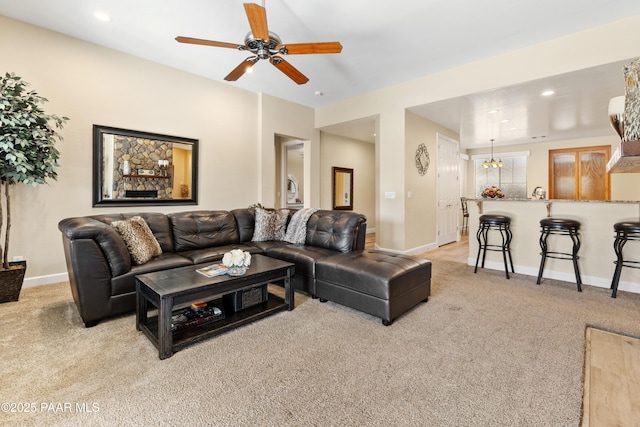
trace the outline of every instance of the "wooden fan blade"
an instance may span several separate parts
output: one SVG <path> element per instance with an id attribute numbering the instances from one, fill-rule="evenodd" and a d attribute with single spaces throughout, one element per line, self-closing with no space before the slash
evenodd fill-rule
<path id="1" fill-rule="evenodd" d="M 265 8 L 254 3 L 244 3 L 245 10 L 248 18 L 252 33 L 253 37 L 257 39 L 261 39 L 265 41 L 269 41 L 269 34 L 267 22 L 266 10 Z"/>
<path id="2" fill-rule="evenodd" d="M 286 44 L 279 44 L 276 48 L 280 53 L 287 54 L 321 54 L 340 53 L 342 50 L 342 45 L 338 42 L 322 42 L 318 43 L 308 43 Z"/>
<path id="3" fill-rule="evenodd" d="M 246 59 L 227 75 L 223 80 L 230 81 L 236 81 L 249 69 L 258 61 L 258 56 L 254 56 Z"/>
<path id="4" fill-rule="evenodd" d="M 179 36 L 174 39 L 181 43 L 194 44 L 212 46 L 217 47 L 230 48 L 244 50 L 246 49 L 246 46 L 232 43 L 221 42 L 202 39 L 187 37 Z"/>
<path id="5" fill-rule="evenodd" d="M 269 59 L 272 64 L 299 85 L 304 84 L 309 81 L 309 79 L 289 63 L 282 58 L 278 56 L 273 56 L 269 58 Z"/>

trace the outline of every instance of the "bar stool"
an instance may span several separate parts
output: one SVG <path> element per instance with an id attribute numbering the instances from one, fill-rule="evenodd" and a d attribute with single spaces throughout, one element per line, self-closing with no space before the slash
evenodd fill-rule
<path id="1" fill-rule="evenodd" d="M 474 272 L 475 274 L 477 271 L 481 253 L 482 253 L 482 262 L 481 267 L 484 268 L 486 255 L 486 251 L 501 251 L 503 256 L 506 278 L 509 279 L 509 274 L 507 260 L 508 255 L 511 270 L 514 274 L 514 269 L 510 249 L 510 243 L 512 239 L 512 233 L 510 229 L 511 218 L 509 216 L 494 214 L 481 215 L 479 219 L 480 222 L 477 234 L 477 238 L 479 246 Z M 488 234 L 490 230 L 499 230 L 502 240 L 502 245 L 488 244 Z"/>
<path id="2" fill-rule="evenodd" d="M 640 268 L 640 261 L 630 260 L 624 260 L 623 255 L 623 248 L 628 240 L 636 241 L 640 240 L 640 222 L 628 221 L 614 223 L 614 230 L 616 234 L 613 247 L 618 260 L 614 261 L 616 265 L 610 289 L 612 289 L 612 298 L 616 298 L 618 286 L 621 274 L 622 267 Z"/>
<path id="3" fill-rule="evenodd" d="M 581 223 L 577 220 L 557 218 L 546 218 L 540 220 L 541 234 L 539 242 L 542 250 L 541 257 L 541 262 L 536 284 L 540 285 L 541 280 L 545 264 L 547 258 L 554 258 L 559 259 L 572 260 L 575 273 L 578 291 L 582 292 L 581 285 L 581 278 L 577 261 L 578 259 L 578 252 L 580 247 L 579 230 Z M 568 235 L 572 239 L 573 247 L 571 253 L 552 251 L 548 251 L 547 239 L 550 235 Z"/>
<path id="4" fill-rule="evenodd" d="M 461 202 L 461 206 L 463 218 L 462 220 L 461 233 L 462 235 L 466 230 L 468 233 L 468 225 L 469 215 L 466 198 L 462 197 L 460 198 Z"/>

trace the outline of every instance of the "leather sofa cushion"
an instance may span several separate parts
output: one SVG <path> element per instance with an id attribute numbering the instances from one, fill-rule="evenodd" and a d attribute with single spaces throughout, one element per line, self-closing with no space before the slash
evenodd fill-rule
<path id="1" fill-rule="evenodd" d="M 231 211 L 234 216 L 236 220 L 240 241 L 242 243 L 251 241 L 254 232 L 255 216 L 255 209 L 251 208 L 244 208 L 240 209 L 236 209 Z"/>
<path id="2" fill-rule="evenodd" d="M 386 300 L 390 300 L 402 295 L 411 289 L 430 280 L 431 276 L 431 262 L 422 258 L 376 250 L 364 250 L 344 253 L 316 261 L 316 278 L 318 282 L 326 282 L 340 285 L 345 288 Z"/>
<path id="3" fill-rule="evenodd" d="M 135 276 L 141 274 L 192 265 L 190 260 L 179 255 L 171 253 L 165 253 L 141 265 L 133 266 L 130 272 L 120 276 L 111 278 L 111 296 L 120 295 L 135 292 Z"/>
<path id="4" fill-rule="evenodd" d="M 268 242 L 252 242 L 251 244 L 262 251 L 262 253 L 267 254 L 267 253 L 270 249 L 283 247 L 289 245 L 290 245 L 290 243 L 283 241 L 270 241 Z"/>
<path id="5" fill-rule="evenodd" d="M 354 244 L 357 240 L 358 227 L 366 221 L 366 216 L 351 212 L 331 211 L 318 211 L 311 216 L 307 223 L 307 230 L 306 245 L 328 249 L 345 253 L 354 249 Z"/>
<path id="6" fill-rule="evenodd" d="M 317 260 L 339 253 L 333 250 L 324 248 L 309 246 L 287 244 L 285 245 L 271 246 L 265 250 L 265 255 L 270 256 L 285 261 L 295 263 L 295 274 L 298 275 L 300 274 L 313 277 L 315 276 L 315 265 Z"/>
<path id="7" fill-rule="evenodd" d="M 248 252 L 252 254 L 260 254 L 263 252 L 260 248 L 250 244 L 234 244 L 222 246 L 199 249 L 179 252 L 179 255 L 189 259 L 195 264 L 220 261 L 224 254 L 234 249 L 240 249 Z"/>
<path id="8" fill-rule="evenodd" d="M 174 252 L 175 249 L 173 243 L 173 234 L 169 220 L 166 214 L 160 213 L 149 212 L 147 213 L 126 213 L 104 214 L 92 216 L 91 217 L 104 223 L 110 225 L 112 222 L 129 219 L 135 216 L 140 216 L 145 220 L 159 244 L 163 252 Z"/>
<path id="9" fill-rule="evenodd" d="M 239 234 L 235 218 L 231 212 L 227 211 L 193 211 L 189 212 L 184 212 L 168 214 L 173 231 L 174 244 L 176 252 L 234 244 L 239 242 Z"/>

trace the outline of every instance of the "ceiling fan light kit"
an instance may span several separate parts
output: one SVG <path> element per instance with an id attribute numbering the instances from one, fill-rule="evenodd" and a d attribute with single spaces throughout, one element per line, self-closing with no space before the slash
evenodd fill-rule
<path id="1" fill-rule="evenodd" d="M 254 55 L 246 59 L 227 75 L 224 79 L 228 81 L 236 81 L 256 63 L 260 60 L 268 59 L 270 63 L 299 85 L 305 83 L 310 80 L 280 55 L 303 54 L 320 54 L 341 53 L 342 45 L 338 42 L 300 43 L 294 44 L 283 44 L 279 36 L 268 29 L 265 7 L 252 3 L 243 3 L 251 30 L 245 37 L 243 45 L 181 36 L 176 37 L 176 41 L 181 43 L 203 45 L 216 47 L 231 48 L 250 52 Z"/>

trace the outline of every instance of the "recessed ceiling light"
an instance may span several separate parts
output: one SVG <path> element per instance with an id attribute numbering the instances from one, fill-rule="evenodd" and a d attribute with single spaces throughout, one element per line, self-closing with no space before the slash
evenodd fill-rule
<path id="1" fill-rule="evenodd" d="M 501 123 L 508 123 L 509 121 L 509 119 L 503 119 L 502 118 Z"/>
<path id="2" fill-rule="evenodd" d="M 554 94 L 555 92 L 552 90 L 547 90 L 543 92 L 540 94 L 543 96 L 550 96 Z"/>
<path id="3" fill-rule="evenodd" d="M 95 18 L 101 21 L 105 22 L 109 22 L 111 19 L 109 15 L 104 12 L 99 12 L 101 11 L 94 13 Z"/>
<path id="4" fill-rule="evenodd" d="M 491 110 L 487 113 L 490 114 L 494 114 L 498 112 L 498 110 L 497 110 L 493 109 L 495 110 Z"/>
<path id="5" fill-rule="evenodd" d="M 315 91 L 314 94 L 316 96 L 323 96 L 324 94 L 323 92 L 318 90 L 319 91 Z"/>

